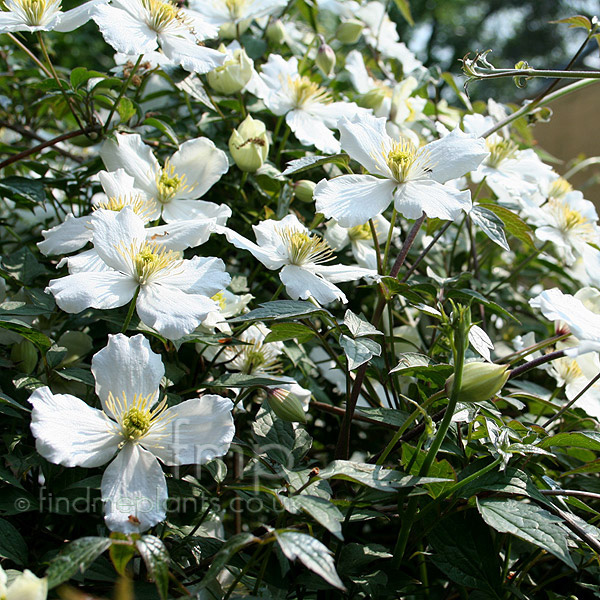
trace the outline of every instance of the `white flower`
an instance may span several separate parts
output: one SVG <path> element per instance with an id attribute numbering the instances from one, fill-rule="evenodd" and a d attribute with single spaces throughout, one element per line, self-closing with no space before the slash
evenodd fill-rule
<path id="1" fill-rule="evenodd" d="M 92 372 L 96 381 L 96 392 L 101 401 L 102 410 L 95 409 L 72 395 L 52 393 L 48 387 L 38 388 L 29 399 L 33 407 L 31 428 L 38 452 L 52 463 L 68 466 L 96 467 L 106 464 L 118 453 L 104 473 L 101 486 L 102 498 L 105 503 L 105 522 L 110 529 L 125 533 L 142 532 L 166 518 L 165 505 L 168 495 L 165 477 L 157 459 L 168 465 L 203 464 L 227 452 L 234 435 L 231 400 L 215 395 L 207 395 L 167 408 L 165 398 L 159 403 L 159 384 L 164 374 L 164 367 L 159 356 L 152 351 L 148 342 L 141 334 L 131 338 L 118 334 L 109 337 L 108 345 L 92 358 Z"/>
<path id="2" fill-rule="evenodd" d="M 543 292 L 528 302 L 533 307 L 539 308 L 547 319 L 565 322 L 572 335 L 580 342 L 577 346 L 566 348 L 565 353 L 568 357 L 573 357 L 593 351 L 600 351 L 600 314 L 587 308 L 583 301 L 571 295 L 562 293 L 557 287 Z"/>
<path id="3" fill-rule="evenodd" d="M 0 565 L 0 600 L 46 600 L 48 589 L 47 577 L 39 578 L 30 571 L 26 569 L 22 573 L 12 572 L 18 574 L 10 579 L 4 570 Z"/>
<path id="4" fill-rule="evenodd" d="M 248 89 L 263 100 L 266 106 L 276 115 L 284 115 L 287 124 L 300 142 L 305 145 L 313 145 L 324 152 L 331 153 L 339 152 L 340 146 L 331 129 L 336 127 L 340 118 L 345 116 L 368 115 L 370 111 L 359 107 L 354 103 L 342 102 L 333 102 L 329 92 L 305 76 L 298 74 L 298 61 L 294 56 L 287 61 L 280 56 L 272 54 L 262 69 L 258 82 L 252 81 Z"/>
<path id="5" fill-rule="evenodd" d="M 100 155 L 107 169 L 111 172 L 121 168 L 134 179 L 136 187 L 144 192 L 153 204 L 152 219 L 160 215 L 166 223 L 197 218 L 217 218 L 222 225 L 231 214 L 231 209 L 226 206 L 198 200 L 214 185 L 229 168 L 226 154 L 215 146 L 212 141 L 202 137 L 184 142 L 176 152 L 161 166 L 149 148 L 138 134 L 125 134 L 117 133 L 114 140 L 107 140 L 101 148 Z"/>
<path id="6" fill-rule="evenodd" d="M 248 304 L 255 297 L 251 294 L 242 294 L 238 295 L 226 289 L 225 289 L 211 297 L 217 304 L 217 309 L 208 313 L 200 326 L 211 331 L 217 329 L 222 332 L 231 334 L 231 329 L 226 319 L 236 316 L 245 311 Z"/>
<path id="7" fill-rule="evenodd" d="M 334 219 L 327 223 L 325 232 L 323 236 L 325 240 L 334 251 L 338 251 L 350 244 L 352 252 L 355 259 L 360 266 L 370 269 L 377 270 L 377 257 L 370 225 L 368 223 L 350 228 L 341 227 Z M 390 224 L 383 216 L 377 215 L 373 220 L 379 243 L 383 244 L 387 238 L 389 230 Z M 394 238 L 398 237 L 398 231 L 396 227 L 393 234 Z"/>
<path id="8" fill-rule="evenodd" d="M 157 218 L 156 206 L 145 193 L 134 187 L 134 179 L 121 168 L 113 172 L 100 171 L 98 175 L 105 193 L 93 195 L 92 202 L 94 213 L 77 218 L 72 214 L 68 214 L 64 222 L 42 233 L 45 239 L 37 244 L 41 252 L 46 255 L 70 253 L 81 248 L 93 239 L 94 222 L 98 215 L 105 211 L 119 212 L 128 205 L 146 225 L 151 220 Z M 149 242 L 154 242 L 168 250 L 181 251 L 204 244 L 218 224 L 223 224 L 227 216 L 207 218 L 195 218 L 175 222 L 165 225 L 146 228 L 146 236 Z M 97 270 L 108 267 L 99 258 L 95 250 L 90 250 L 65 260 L 68 264 L 71 273 L 83 270 Z M 226 211 L 219 212 L 227 214 L 228 207 Z"/>
<path id="9" fill-rule="evenodd" d="M 375 271 L 354 266 L 322 264 L 332 259 L 332 251 L 324 240 L 309 231 L 298 219 L 295 215 L 288 215 L 279 221 L 273 220 L 263 221 L 253 227 L 257 241 L 257 245 L 227 227 L 220 230 L 235 247 L 250 251 L 257 259 L 269 269 L 276 270 L 281 268 L 280 278 L 289 296 L 294 299 L 305 299 L 312 297 L 320 303 L 325 304 L 338 300 L 346 302 L 346 295 L 333 283 L 358 280 L 362 277 L 376 279 L 378 275 Z"/>
<path id="10" fill-rule="evenodd" d="M 144 323 L 170 339 L 177 339 L 194 330 L 209 312 L 216 309 L 216 302 L 209 298 L 229 285 L 230 277 L 224 270 L 224 264 L 220 259 L 195 257 L 190 260 L 183 260 L 180 253 L 167 249 L 156 242 L 148 241 L 143 221 L 128 206 L 119 212 L 103 211 L 94 218 L 94 248 L 100 261 L 104 264 L 102 270 L 78 270 L 63 278 L 50 281 L 47 291 L 52 292 L 59 307 L 67 312 L 77 313 L 87 308 L 109 309 L 123 306 L 132 300 L 137 292 L 136 305 L 137 314 Z"/>
<path id="11" fill-rule="evenodd" d="M 99 6 L 95 11 L 93 17 L 107 42 L 119 52 L 132 55 L 141 55 L 155 50 L 159 47 L 168 58 L 188 71 L 199 73 L 205 73 L 223 64 L 225 56 L 217 50 L 205 47 L 202 43 L 207 38 L 216 37 L 217 28 L 204 21 L 198 13 L 179 7 L 170 0 L 112 0 L 111 4 Z"/>
<path id="12" fill-rule="evenodd" d="M 109 0 L 91 0 L 65 12 L 61 10 L 61 0 L 5 0 L 2 7 L 7 10 L 0 10 L 0 33 L 23 31 L 31 32 L 52 30 L 62 32 L 70 32 L 87 22 L 90 18 L 94 9 L 98 6 L 107 2 Z"/>
<path id="13" fill-rule="evenodd" d="M 464 211 L 468 211 L 471 206 L 470 191 L 462 192 L 453 187 L 443 184 L 464 174 L 477 167 L 487 155 L 483 141 L 464 133 L 457 128 L 445 137 L 419 148 L 406 139 L 395 141 L 386 132 L 386 119 L 367 116 L 351 120 L 343 119 L 339 124 L 342 148 L 373 175 L 344 175 L 329 181 L 324 179 L 315 187 L 316 210 L 329 218 L 335 218 L 342 227 L 353 227 L 364 224 L 370 219 L 383 212 L 393 200 L 396 210 L 409 219 L 417 219 L 424 213 L 431 218 L 454 220 Z"/>
<path id="14" fill-rule="evenodd" d="M 221 37 L 232 38 L 242 34 L 249 26 L 254 19 L 272 14 L 276 9 L 285 7 L 287 0 L 190 0 L 190 7 L 202 15 L 207 22 L 220 28 L 219 33 Z"/>

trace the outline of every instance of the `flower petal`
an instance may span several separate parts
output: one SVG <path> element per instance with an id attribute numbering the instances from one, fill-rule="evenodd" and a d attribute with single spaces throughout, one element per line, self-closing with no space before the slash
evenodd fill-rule
<path id="1" fill-rule="evenodd" d="M 99 272 L 78 272 L 68 276 L 50 281 L 46 291 L 52 293 L 58 306 L 67 313 L 78 313 L 87 308 L 109 309 L 123 306 L 133 298 L 138 283 L 127 275 L 112 270 Z"/>
<path id="2" fill-rule="evenodd" d="M 322 213 L 328 218 L 334 218 L 342 227 L 354 227 L 363 224 L 380 213 L 388 207 L 392 200 L 396 182 L 388 179 L 382 179 L 367 175 L 343 175 L 329 181 L 323 179 L 316 187 L 313 194 L 316 201 L 316 211 Z"/>
<path id="3" fill-rule="evenodd" d="M 191 259 L 183 261 L 183 270 L 162 280 L 161 283 L 173 287 L 175 287 L 189 294 L 200 294 L 204 296 L 212 297 L 229 285 L 231 278 L 229 274 L 225 271 L 225 264 L 221 259 L 214 257 L 202 257 L 196 256 Z"/>
<path id="4" fill-rule="evenodd" d="M 166 518 L 166 503 L 168 496 L 166 481 L 162 470 L 155 456 L 138 445 L 128 443 L 104 472 L 101 487 L 102 498 L 105 503 L 105 522 L 109 529 L 123 533 L 136 533 L 143 532 Z"/>
<path id="5" fill-rule="evenodd" d="M 127 11 L 111 5 L 101 5 L 96 8 L 92 17 L 98 26 L 106 42 L 119 52 L 132 55 L 140 55 L 156 49 L 158 45 L 156 33 L 149 28 L 143 21 L 137 19 Z"/>
<path id="6" fill-rule="evenodd" d="M 419 219 L 424 212 L 429 218 L 437 218 L 447 220 L 456 220 L 463 212 L 468 212 L 472 206 L 470 192 L 466 191 L 462 192 L 452 187 L 441 184 L 431 180 L 416 180 L 399 185 L 394 195 L 396 210 L 409 219 Z"/>
<path id="7" fill-rule="evenodd" d="M 79 398 L 65 394 L 53 394 L 47 386 L 37 389 L 28 400 L 33 405 L 31 430 L 36 440 L 36 450 L 50 462 L 70 467 L 76 466 L 96 467 L 108 462 L 117 450 L 122 438 L 115 429 L 116 425 L 103 412 L 89 406 Z"/>
<path id="8" fill-rule="evenodd" d="M 317 148 L 326 153 L 336 153 L 340 151 L 340 143 L 335 137 L 332 131 L 326 126 L 321 118 L 311 114 L 305 110 L 295 109 L 287 113 L 286 118 L 286 122 L 298 140 L 304 145 L 310 146 L 313 145 Z"/>
<path id="9" fill-rule="evenodd" d="M 327 265 L 319 264 L 314 267 L 314 271 L 329 281 L 335 283 L 353 281 L 363 278 L 370 280 L 376 280 L 380 277 L 375 269 L 362 268 L 355 265 Z"/>
<path id="10" fill-rule="evenodd" d="M 187 71 L 203 74 L 223 65 L 226 59 L 226 54 L 210 48 L 196 44 L 195 41 L 176 35 L 163 33 L 159 35 L 161 47 L 166 56 L 179 65 Z"/>
<path id="11" fill-rule="evenodd" d="M 129 402 L 133 401 L 135 396 L 149 396 L 158 393 L 160 383 L 165 371 L 160 355 L 153 352 L 147 339 L 141 333 L 130 338 L 120 333 L 115 335 L 108 335 L 108 345 L 94 355 L 91 362 L 91 369 L 96 382 L 95 390 L 102 403 L 103 409 L 107 414 L 112 415 L 106 404 L 109 393 Z"/>
<path id="12" fill-rule="evenodd" d="M 156 242 L 170 250 L 178 251 L 182 251 L 188 248 L 193 248 L 203 244 L 209 239 L 210 235 L 215 229 L 215 220 L 195 219 L 192 220 L 178 221 L 160 226 L 146 228 L 148 241 Z"/>
<path id="13" fill-rule="evenodd" d="M 45 240 L 38 242 L 37 246 L 44 255 L 61 254 L 66 254 L 79 249 L 86 245 L 92 238 L 92 233 L 90 223 L 90 216 L 76 217 L 72 214 L 67 214 L 64 222 L 48 230 L 43 230 L 42 234 Z"/>
<path id="14" fill-rule="evenodd" d="M 318 275 L 314 272 L 305 268 L 295 265 L 285 265 L 280 273 L 280 278 L 286 287 L 287 294 L 293 299 L 306 299 L 312 296 L 316 300 L 321 304 L 328 304 L 336 300 L 346 303 L 347 299 L 344 293 L 333 284 Z"/>
<path id="15" fill-rule="evenodd" d="M 226 227 L 218 227 L 217 232 L 225 235 L 228 241 L 238 248 L 251 252 L 253 256 L 269 269 L 276 270 L 286 263 L 284 257 L 277 254 L 272 247 L 262 247 L 247 239 L 233 230 Z"/>
<path id="16" fill-rule="evenodd" d="M 170 223 L 192 219 L 203 219 L 214 218 L 219 225 L 225 225 L 231 213 L 231 209 L 225 204 L 218 205 L 214 203 L 200 200 L 181 199 L 175 198 L 163 206 L 162 218 L 166 223 Z"/>
<path id="17" fill-rule="evenodd" d="M 216 395 L 205 395 L 201 397 L 185 401 L 166 410 L 162 416 L 163 424 L 159 421 L 141 441 L 144 447 L 153 453 L 166 465 L 204 464 L 219 456 L 225 455 L 235 434 L 235 427 L 232 415 L 233 403 L 229 399 Z"/>
<path id="18" fill-rule="evenodd" d="M 92 16 L 92 14 L 99 5 L 107 4 L 108 0 L 91 0 L 61 14 L 60 22 L 54 27 L 54 31 L 63 32 L 70 32 L 86 23 Z"/>

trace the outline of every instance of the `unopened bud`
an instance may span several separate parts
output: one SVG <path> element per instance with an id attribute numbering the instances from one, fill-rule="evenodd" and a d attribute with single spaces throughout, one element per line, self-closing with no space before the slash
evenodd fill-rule
<path id="1" fill-rule="evenodd" d="M 294 184 L 294 195 L 299 201 L 308 203 L 313 201 L 313 193 L 316 186 L 315 182 L 308 180 L 300 180 Z"/>
<path id="2" fill-rule="evenodd" d="M 315 60 L 315 63 L 325 76 L 329 78 L 332 74 L 336 63 L 336 55 L 332 48 L 321 38 L 322 42 L 318 49 L 317 56 Z"/>
<path id="3" fill-rule="evenodd" d="M 501 390 L 507 381 L 509 376 L 508 365 L 498 365 L 493 363 L 475 362 L 464 364 L 461 385 L 458 398 L 459 402 L 479 402 L 491 399 Z M 454 374 L 447 379 L 445 386 L 446 393 L 450 396 L 454 382 Z"/>
<path id="4" fill-rule="evenodd" d="M 306 423 L 306 416 L 301 401 L 293 394 L 287 390 L 280 388 L 267 388 L 267 401 L 272 411 L 280 418 L 285 421 Z"/>
<path id="5" fill-rule="evenodd" d="M 338 27 L 335 36 L 337 40 L 343 44 L 353 44 L 358 41 L 365 25 L 360 20 L 351 19 L 341 23 Z"/>
<path id="6" fill-rule="evenodd" d="M 232 39 L 237 37 L 245 32 L 249 27 L 253 19 L 246 19 L 235 23 L 231 22 L 221 25 L 219 31 L 219 37 L 223 39 Z"/>
<path id="7" fill-rule="evenodd" d="M 286 33 L 285 28 L 281 20 L 277 19 L 269 24 L 266 31 L 267 39 L 274 45 L 280 45 L 284 41 Z"/>
<path id="8" fill-rule="evenodd" d="M 207 80 L 209 84 L 216 92 L 227 95 L 240 92 L 249 81 L 252 76 L 253 68 L 253 61 L 249 58 L 244 49 L 238 48 L 231 53 L 231 58 L 226 61 L 223 65 L 214 69 L 207 74 Z M 222 44 L 219 50 L 226 54 L 226 48 Z"/>
<path id="9" fill-rule="evenodd" d="M 267 157 L 269 149 L 269 143 L 264 123 L 249 116 L 247 116 L 237 129 L 234 130 L 229 140 L 229 149 L 236 164 L 242 171 L 251 172 L 255 172 L 265 161 Z"/>
<path id="10" fill-rule="evenodd" d="M 37 365 L 38 355 L 36 348 L 29 340 L 24 340 L 13 345 L 11 349 L 11 359 L 22 372 L 27 374 L 31 374 Z"/>
<path id="11" fill-rule="evenodd" d="M 371 109 L 376 110 L 380 107 L 383 102 L 388 95 L 385 89 L 381 87 L 376 87 L 362 95 L 357 99 L 357 103 L 362 107 Z"/>

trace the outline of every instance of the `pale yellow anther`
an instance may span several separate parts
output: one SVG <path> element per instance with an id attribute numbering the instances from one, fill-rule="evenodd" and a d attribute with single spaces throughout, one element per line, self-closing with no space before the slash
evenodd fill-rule
<path id="1" fill-rule="evenodd" d="M 548 197 L 559 200 L 564 198 L 567 194 L 573 190 L 572 185 L 565 179 L 560 177 L 555 180 L 551 183 L 548 193 Z"/>
<path id="2" fill-rule="evenodd" d="M 578 211 L 572 208 L 567 202 L 559 200 L 555 198 L 550 198 L 547 203 L 548 209 L 555 218 L 558 228 L 565 233 L 577 231 L 578 235 L 586 237 L 591 241 L 595 241 L 595 231 L 592 223 L 583 215 Z"/>
<path id="3" fill-rule="evenodd" d="M 348 234 L 351 241 L 360 240 L 368 240 L 372 239 L 372 234 L 370 226 L 368 223 L 362 225 L 356 226 L 348 229 Z"/>
<path id="4" fill-rule="evenodd" d="M 122 256 L 131 261 L 135 275 L 140 285 L 145 284 L 161 275 L 174 274 L 182 265 L 181 253 L 167 249 L 163 246 L 155 242 L 145 241 L 141 243 L 134 243 L 127 247 L 123 245 L 117 249 Z"/>
<path id="5" fill-rule="evenodd" d="M 248 0 L 223 0 L 224 4 L 227 9 L 232 20 L 238 19 L 242 17 L 246 14 L 246 7 L 248 3 Z"/>
<path id="6" fill-rule="evenodd" d="M 219 292 L 210 298 L 215 301 L 219 304 L 220 309 L 223 310 L 226 308 L 226 301 L 225 296 L 223 292 Z"/>
<path id="7" fill-rule="evenodd" d="M 399 182 L 404 182 L 408 180 L 414 165 L 418 157 L 417 149 L 411 141 L 406 139 L 402 139 L 394 144 L 391 150 L 388 151 L 386 158 L 387 164 L 391 171 L 394 178 Z"/>
<path id="8" fill-rule="evenodd" d="M 186 176 L 177 174 L 174 166 L 167 161 L 157 177 L 157 181 L 158 201 L 164 204 L 169 203 L 178 192 L 189 192 L 194 188 L 186 183 Z"/>
<path id="9" fill-rule="evenodd" d="M 11 4 L 10 9 L 20 14 L 26 24 L 32 26 L 42 25 L 44 21 L 47 17 L 60 11 L 61 7 L 61 0 L 14 0 Z"/>
<path id="10" fill-rule="evenodd" d="M 489 166 L 493 167 L 497 167 L 505 160 L 515 157 L 519 147 L 511 140 L 507 139 L 499 139 L 495 141 L 490 141 L 488 137 L 486 141 L 486 145 L 490 155 L 486 161 Z"/>
<path id="11" fill-rule="evenodd" d="M 152 207 L 148 201 L 144 199 L 139 195 L 128 197 L 119 196 L 107 198 L 107 200 L 94 205 L 93 210 L 103 209 L 118 212 L 122 210 L 126 206 L 130 206 L 132 209 L 140 218 L 145 219 L 148 214 L 152 212 Z"/>
<path id="12" fill-rule="evenodd" d="M 300 108 L 310 103 L 328 103 L 332 100 L 328 91 L 322 88 L 316 83 L 312 81 L 306 76 L 302 76 L 295 79 L 288 78 L 288 84 L 293 94 L 295 107 Z"/>
<path id="13" fill-rule="evenodd" d="M 180 23 L 184 23 L 188 20 L 177 5 L 173 2 L 169 0 L 142 0 L 142 3 L 147 12 L 147 18 L 146 23 L 149 28 L 158 33 L 162 32 L 167 27 L 176 21 Z"/>
<path id="14" fill-rule="evenodd" d="M 326 262 L 332 259 L 332 251 L 328 244 L 322 238 L 304 231 L 295 229 L 292 227 L 287 227 L 278 232 L 285 245 L 287 250 L 290 263 L 294 265 L 315 264 Z"/>

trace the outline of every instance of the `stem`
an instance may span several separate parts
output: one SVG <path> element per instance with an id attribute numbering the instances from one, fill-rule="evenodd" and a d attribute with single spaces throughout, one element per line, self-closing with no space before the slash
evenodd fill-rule
<path id="1" fill-rule="evenodd" d="M 504 356 L 501 358 L 494 361 L 496 363 L 504 364 L 517 362 L 526 356 L 538 350 L 541 350 L 547 347 L 565 339 L 570 336 L 570 332 L 562 335 L 557 335 L 512 353 Z"/>
<path id="2" fill-rule="evenodd" d="M 432 240 L 428 245 L 421 253 L 414 262 L 401 281 L 406 282 L 410 276 L 416 269 L 420 262 L 424 259 L 426 255 L 453 223 L 452 221 L 448 221 L 438 232 Z"/>
<path id="3" fill-rule="evenodd" d="M 530 370 L 536 368 L 541 365 L 551 361 L 565 356 L 564 350 L 556 350 L 556 351 L 549 353 L 537 358 L 530 361 L 514 369 L 509 372 L 509 379 L 513 379 Z"/>
<path id="4" fill-rule="evenodd" d="M 378 238 L 376 228 L 373 219 L 369 219 L 369 224 L 373 241 L 376 254 L 377 265 L 379 274 L 383 274 L 383 269 L 382 260 Z"/>
<path id="5" fill-rule="evenodd" d="M 125 333 L 127 330 L 133 315 L 134 310 L 136 305 L 137 298 L 140 290 L 140 286 L 138 286 L 130 303 L 126 317 L 122 328 L 121 333 Z"/>
<path id="6" fill-rule="evenodd" d="M 11 33 L 7 33 L 10 39 L 22 49 L 39 67 L 43 70 L 47 77 L 52 77 L 52 74 L 42 62 L 21 42 L 16 36 Z"/>
<path id="7" fill-rule="evenodd" d="M 554 415 L 547 420 L 543 425 L 544 428 L 548 427 L 550 424 L 561 416 L 583 396 L 600 378 L 600 373 L 598 373 L 575 397 L 564 406 Z"/>
<path id="8" fill-rule="evenodd" d="M 106 132 L 111 122 L 113 116 L 119 104 L 121 99 L 125 93 L 143 58 L 143 54 L 140 54 L 128 77 L 124 83 L 110 111 L 104 126 L 104 131 Z"/>
<path id="9" fill-rule="evenodd" d="M 534 252 L 533 252 L 517 265 L 512 269 L 510 274 L 499 282 L 488 291 L 488 295 L 492 293 L 497 289 L 506 283 L 510 282 L 519 272 L 547 248 L 550 242 L 546 241 L 539 249 L 536 248 Z"/>
<path id="10" fill-rule="evenodd" d="M 383 273 L 387 269 L 390 247 L 396 220 L 397 218 L 397 212 L 394 206 L 390 222 L 390 226 L 384 250 L 383 265 Z"/>

